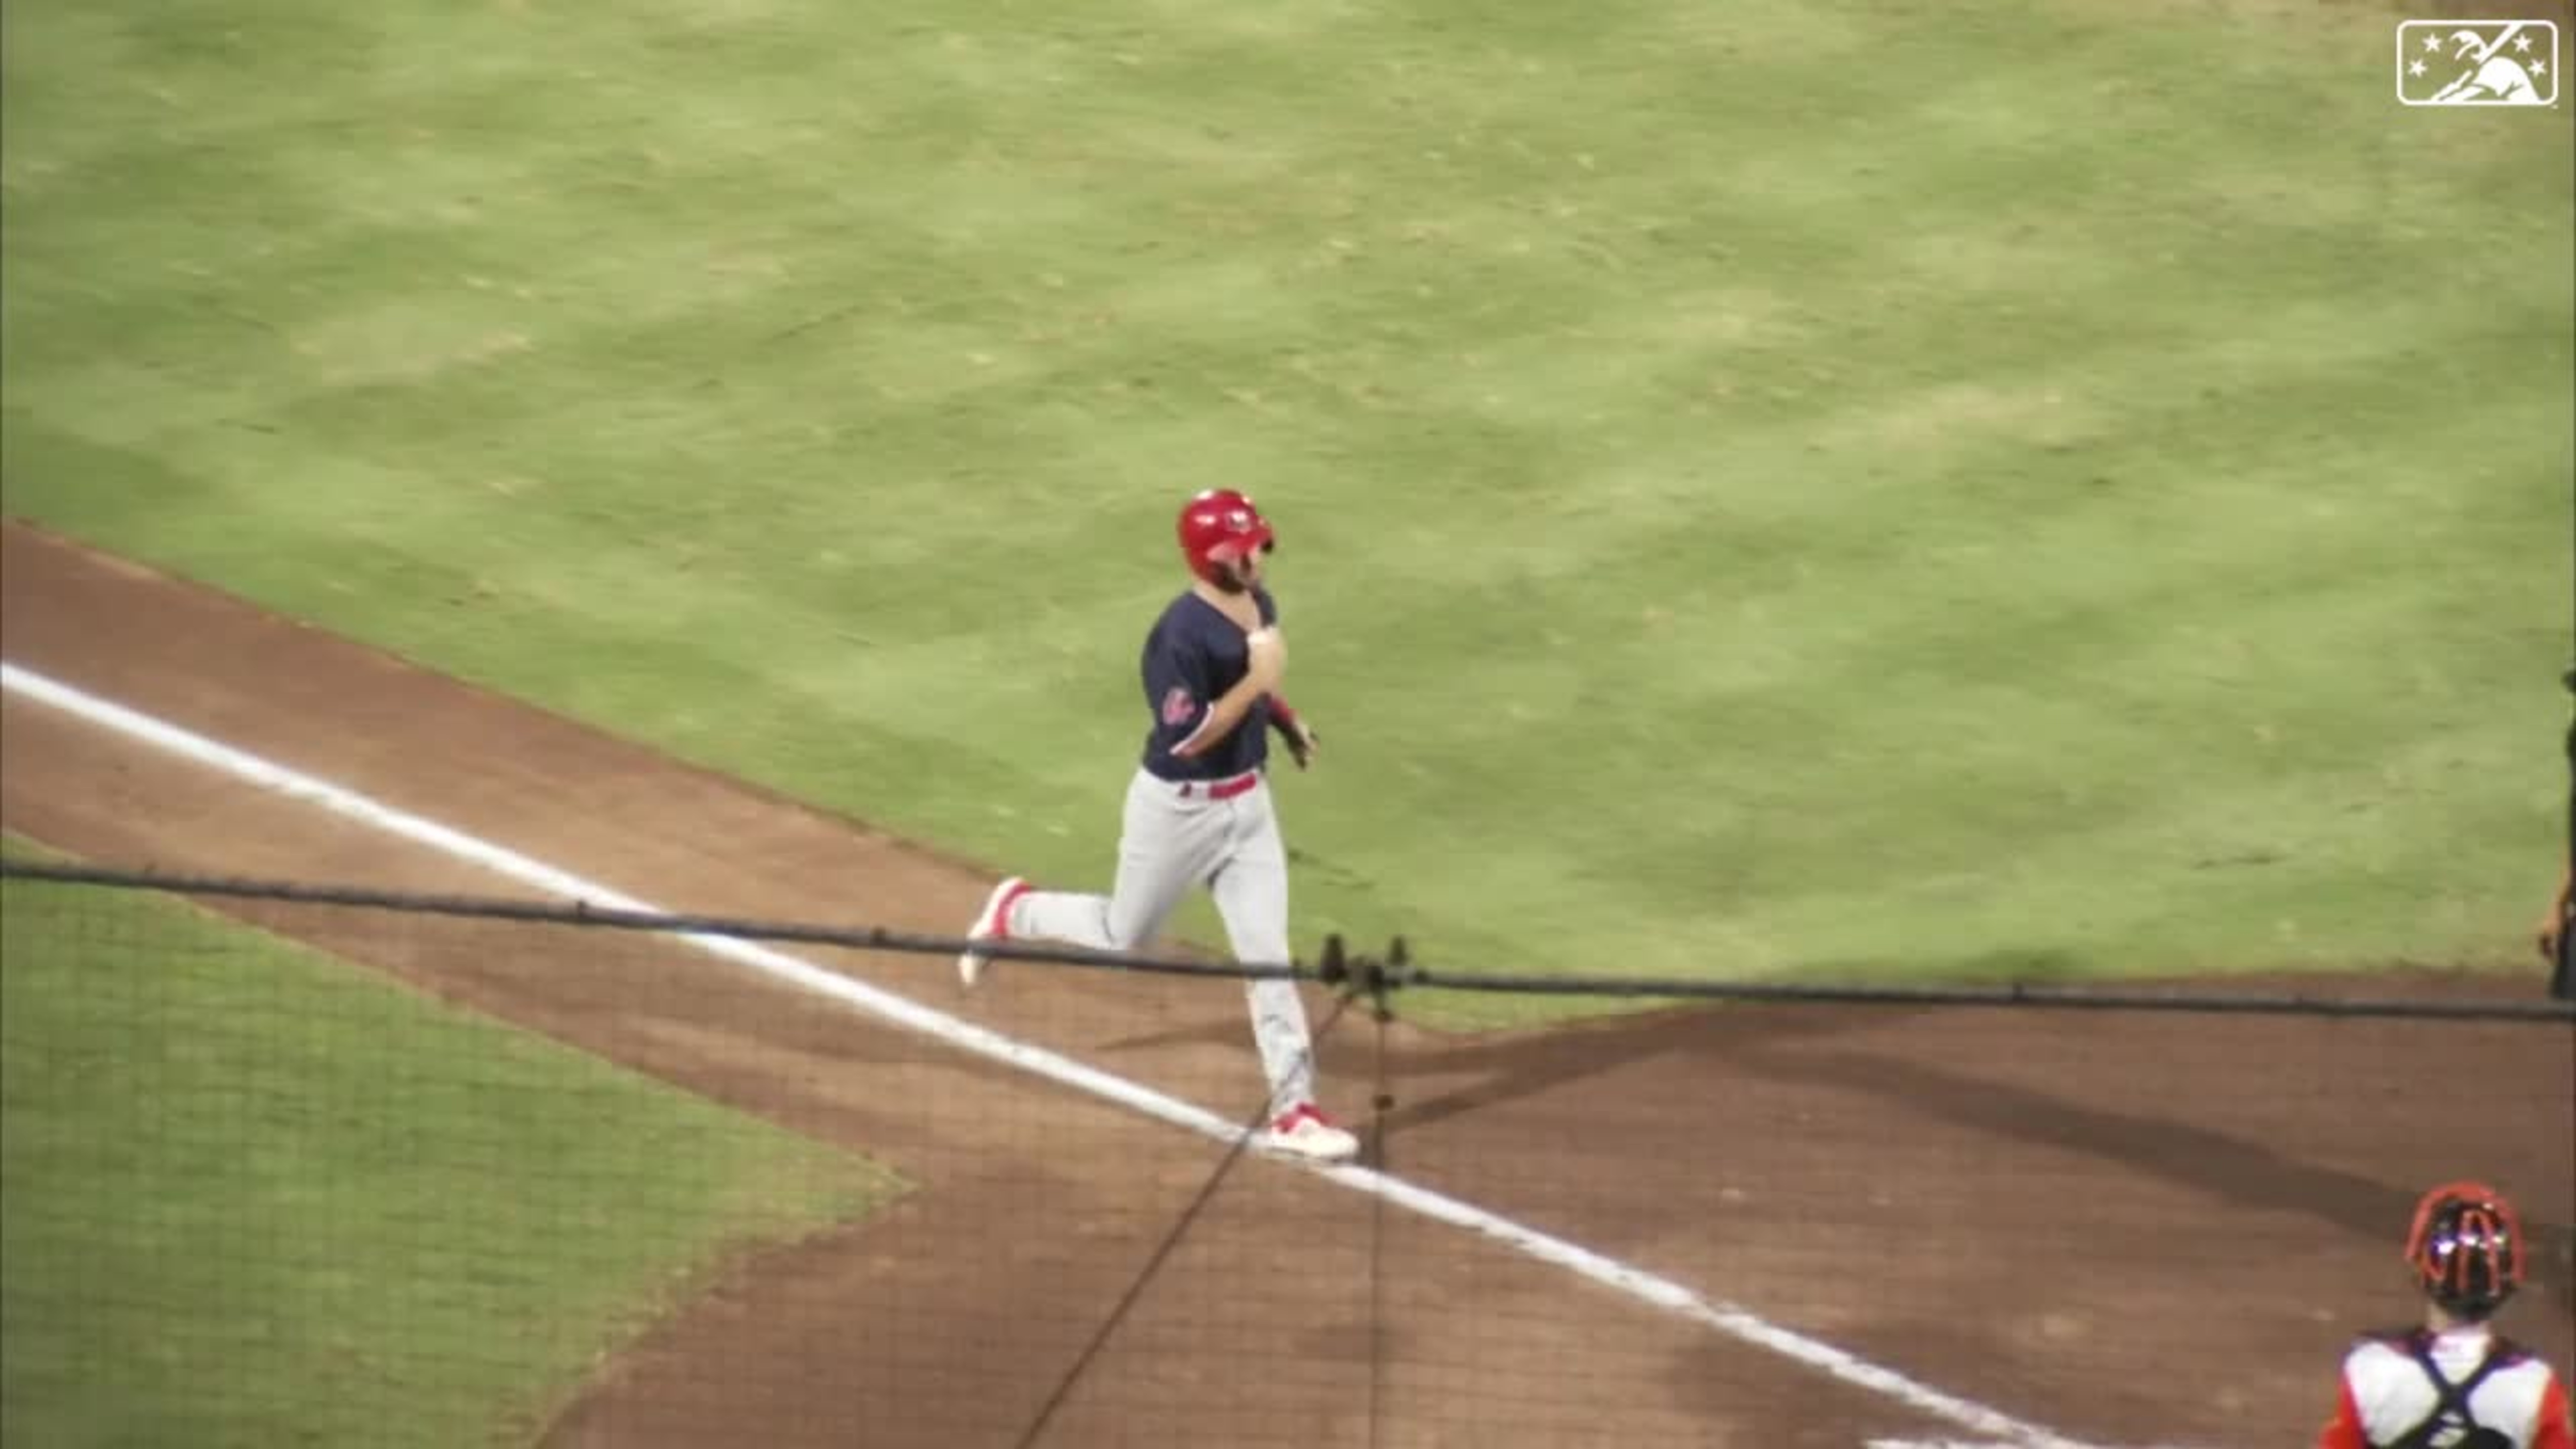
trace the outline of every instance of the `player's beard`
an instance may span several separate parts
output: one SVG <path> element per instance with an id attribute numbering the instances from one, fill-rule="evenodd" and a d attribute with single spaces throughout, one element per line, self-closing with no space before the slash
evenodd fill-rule
<path id="1" fill-rule="evenodd" d="M 1227 560 L 1218 571 L 1216 582 L 1219 588 L 1230 594 L 1247 593 L 1259 581 L 1259 565 L 1253 557 Z"/>

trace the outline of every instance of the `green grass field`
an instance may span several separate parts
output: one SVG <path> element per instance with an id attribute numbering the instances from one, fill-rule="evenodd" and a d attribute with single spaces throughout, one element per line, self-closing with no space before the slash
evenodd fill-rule
<path id="1" fill-rule="evenodd" d="M 854 1217 L 898 1185 L 869 1165 L 577 1053 L 445 1007 L 263 935 L 165 901 L 9 881 L 0 887 L 0 1063 L 0 1242 L 9 1268 L 0 1279 L 0 1437 L 15 1445 L 445 1445 L 516 1441 L 612 1349 L 698 1287 L 720 1254 Z"/>
<path id="2" fill-rule="evenodd" d="M 2576 155 L 2564 112 L 2435 113 L 2394 104 L 2390 11 L 2261 2 L 2135 11 L 2086 0 L 1341 5 L 642 3 L 621 6 L 21 1 L 5 12 L 5 508 L 999 867 L 1104 885 L 1141 715 L 1136 644 L 1177 577 L 1169 517 L 1197 486 L 1243 485 L 1278 518 L 1294 694 L 1327 731 L 1325 772 L 1285 787 L 1301 942 L 1403 933 L 1444 966 L 1751 975 L 2075 975 L 2517 959 L 2556 870 L 2576 383 Z"/>

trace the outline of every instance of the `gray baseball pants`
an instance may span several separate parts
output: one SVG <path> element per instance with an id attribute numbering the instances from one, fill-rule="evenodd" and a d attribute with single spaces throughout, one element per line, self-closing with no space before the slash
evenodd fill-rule
<path id="1" fill-rule="evenodd" d="M 1004 928 L 1013 939 L 1045 938 L 1099 950 L 1133 951 L 1153 939 L 1190 889 L 1203 884 L 1213 895 L 1238 963 L 1265 965 L 1290 963 L 1286 855 L 1266 779 L 1232 798 L 1214 799 L 1203 782 L 1184 787 L 1139 768 L 1127 792 L 1115 882 L 1110 895 L 1032 892 L 1018 899 Z M 1258 978 L 1245 982 L 1253 1033 L 1271 1093 L 1269 1116 L 1315 1100 L 1313 1051 L 1306 1014 L 1294 981 Z"/>

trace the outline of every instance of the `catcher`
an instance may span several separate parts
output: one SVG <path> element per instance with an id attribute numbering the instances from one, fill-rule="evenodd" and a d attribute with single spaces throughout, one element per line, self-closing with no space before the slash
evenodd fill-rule
<path id="1" fill-rule="evenodd" d="M 2523 1280 L 2527 1247 L 2516 1211 L 2501 1194 L 2481 1182 L 2459 1182 L 2436 1187 L 2419 1199 L 2404 1253 L 2426 1301 L 2424 1324 L 2419 1329 L 2364 1337 L 2344 1359 L 2338 1407 L 2317 1442 L 2319 1449 L 2572 1449 L 2569 1400 L 2551 1365 L 2491 1331 L 2489 1321 Z"/>

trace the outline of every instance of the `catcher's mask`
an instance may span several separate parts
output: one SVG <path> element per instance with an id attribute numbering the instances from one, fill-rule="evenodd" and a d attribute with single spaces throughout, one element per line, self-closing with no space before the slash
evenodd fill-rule
<path id="1" fill-rule="evenodd" d="M 1178 540 L 1192 573 L 1220 586 L 1229 582 L 1221 566 L 1256 550 L 1267 554 L 1275 545 L 1273 530 L 1248 497 L 1233 489 L 1216 489 L 1197 494 L 1182 508 L 1177 525 Z"/>
<path id="2" fill-rule="evenodd" d="M 2481 1320 L 2493 1314 L 2524 1280 L 2524 1252 L 2522 1228 L 2510 1202 L 2484 1183 L 2464 1181 L 2433 1188 L 2419 1200 L 2406 1247 L 2406 1257 L 2428 1298 L 2455 1316 Z"/>

